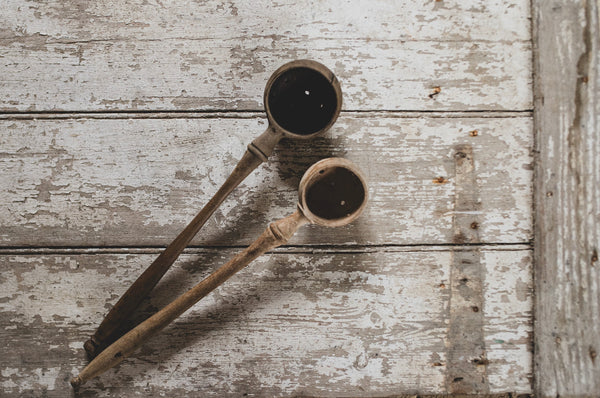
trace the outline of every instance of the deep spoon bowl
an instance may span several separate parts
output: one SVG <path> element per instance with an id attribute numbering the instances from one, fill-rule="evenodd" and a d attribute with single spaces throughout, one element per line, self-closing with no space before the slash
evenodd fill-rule
<path id="1" fill-rule="evenodd" d="M 308 60 L 297 60 L 284 65 L 275 71 L 265 87 L 264 100 L 265 108 L 269 122 L 275 129 L 279 130 L 288 138 L 308 139 L 325 131 L 331 127 L 340 113 L 342 102 L 341 88 L 334 74 L 328 69 L 317 62 Z"/>
<path id="2" fill-rule="evenodd" d="M 299 184 L 299 206 L 304 216 L 312 223 L 328 227 L 340 227 L 353 221 L 362 213 L 367 202 L 367 183 L 361 171 L 351 162 L 342 158 L 326 158 L 312 165 L 305 173 Z"/>

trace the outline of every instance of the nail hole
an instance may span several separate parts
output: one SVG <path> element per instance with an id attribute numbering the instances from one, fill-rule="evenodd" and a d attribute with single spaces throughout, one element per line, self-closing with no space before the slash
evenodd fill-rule
<path id="1" fill-rule="evenodd" d="M 475 312 L 479 312 L 479 307 L 477 306 L 472 306 L 472 311 Z"/>

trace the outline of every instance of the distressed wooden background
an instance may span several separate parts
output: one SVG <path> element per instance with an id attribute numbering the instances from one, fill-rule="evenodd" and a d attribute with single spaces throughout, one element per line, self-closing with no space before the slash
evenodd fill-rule
<path id="1" fill-rule="evenodd" d="M 535 313 L 534 352 L 535 392 L 542 397 L 600 397 L 600 359 L 596 358 L 600 350 L 600 267 L 598 261 L 600 244 L 600 0 L 572 0 L 557 2 L 538 0 L 533 3 L 535 57 L 535 171 Z"/>
<path id="2" fill-rule="evenodd" d="M 3 1 L 0 23 L 0 386 L 5 396 L 310 396 L 377 396 L 408 394 L 532 392 L 532 241 L 533 115 L 531 15 L 530 0 L 326 1 L 44 1 Z M 369 180 L 371 201 L 363 217 L 339 231 L 307 226 L 287 245 L 259 258 L 116 368 L 73 393 L 67 381 L 87 364 L 82 345 L 120 295 L 219 188 L 251 140 L 267 127 L 261 99 L 265 82 L 278 65 L 299 58 L 317 59 L 333 70 L 341 82 L 345 102 L 339 120 L 325 137 L 302 143 L 283 141 L 269 162 L 252 174 L 219 209 L 143 306 L 139 319 L 160 308 L 250 243 L 269 222 L 293 211 L 299 177 L 313 162 L 328 156 L 344 156 L 360 166 Z"/>

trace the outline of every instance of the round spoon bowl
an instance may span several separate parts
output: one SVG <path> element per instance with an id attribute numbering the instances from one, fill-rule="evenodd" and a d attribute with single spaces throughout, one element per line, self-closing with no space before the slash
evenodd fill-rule
<path id="1" fill-rule="evenodd" d="M 303 214 L 310 222 L 327 227 L 336 227 L 345 225 L 353 221 L 361 214 L 365 207 L 368 199 L 368 190 L 366 181 L 360 170 L 351 162 L 342 158 L 327 158 L 316 163 L 307 170 L 301 180 L 299 187 L 299 206 Z"/>
<path id="2" fill-rule="evenodd" d="M 315 61 L 309 60 L 298 60 L 286 64 L 275 71 L 267 83 L 264 95 L 265 108 L 270 124 L 288 138 L 308 139 L 329 129 L 336 120 L 341 110 L 342 96 L 340 85 L 334 74 L 325 66 Z"/>

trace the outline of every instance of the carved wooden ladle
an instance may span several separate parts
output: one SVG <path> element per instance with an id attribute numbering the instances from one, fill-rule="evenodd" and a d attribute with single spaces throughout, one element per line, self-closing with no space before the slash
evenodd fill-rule
<path id="1" fill-rule="evenodd" d="M 231 192 L 256 168 L 267 159 L 278 142 L 284 137 L 295 139 L 308 139 L 327 131 L 335 121 L 340 113 L 342 102 L 342 95 L 339 83 L 333 73 L 325 66 L 317 62 L 309 60 L 298 60 L 286 64 L 275 71 L 268 81 L 264 93 L 264 103 L 269 125 L 265 132 L 249 144 L 245 153 L 229 177 L 213 197 L 189 224 L 137 279 L 108 313 L 94 334 L 83 346 L 91 359 L 118 338 L 123 324 L 132 314 L 142 301 L 150 292 L 209 218 Z"/>
<path id="2" fill-rule="evenodd" d="M 71 380 L 72 387 L 76 387 L 116 365 L 131 354 L 149 338 L 165 327 L 213 290 L 260 255 L 287 242 L 300 226 L 310 223 L 331 227 L 338 227 L 349 223 L 357 218 L 365 207 L 368 195 L 366 181 L 356 166 L 346 159 L 338 158 L 327 158 L 316 163 L 307 170 L 301 180 L 299 187 L 299 202 L 296 211 L 291 215 L 270 224 L 257 240 L 247 248 L 195 286 L 155 314 L 130 331 L 102 352 L 84 368 L 82 372 Z"/>

